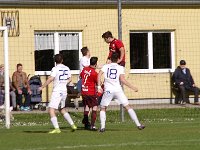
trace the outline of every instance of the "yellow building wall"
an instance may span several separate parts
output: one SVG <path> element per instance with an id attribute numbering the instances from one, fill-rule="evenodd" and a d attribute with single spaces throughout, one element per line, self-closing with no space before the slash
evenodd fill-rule
<path id="1" fill-rule="evenodd" d="M 200 63 L 199 59 L 200 53 L 199 49 L 200 47 L 200 37 L 199 33 L 200 29 L 200 19 L 199 15 L 200 9 L 192 7 L 190 8 L 185 8 L 181 7 L 175 8 L 160 7 L 155 8 L 151 7 L 144 8 L 136 7 L 129 8 L 123 9 L 122 13 L 123 23 L 123 41 L 126 46 L 127 52 L 127 59 L 130 58 L 129 51 L 130 47 L 129 38 L 129 34 L 130 30 L 148 30 L 152 31 L 163 30 L 175 30 L 175 64 L 178 65 L 181 59 L 186 59 L 187 65 L 190 69 L 194 79 L 197 86 L 200 86 L 199 67 Z M 128 74 L 129 70 L 127 69 L 127 74 L 129 77 L 129 81 L 133 81 L 139 88 L 139 93 L 135 94 L 128 92 L 129 97 L 140 98 L 165 98 L 171 96 L 170 87 L 170 77 L 169 73 L 142 74 Z M 129 59 L 127 61 L 127 68 L 130 68 L 129 63 L 130 65 Z"/>
<path id="2" fill-rule="evenodd" d="M 168 98 L 171 96 L 170 87 L 170 77 L 169 73 L 133 74 L 130 73 L 130 46 L 129 33 L 133 30 L 175 30 L 175 53 L 176 65 L 178 65 L 180 59 L 185 59 L 193 75 L 196 84 L 200 86 L 199 68 L 200 64 L 199 58 L 200 54 L 200 33 L 200 16 L 199 18 L 200 10 L 195 8 L 183 8 L 179 7 L 169 8 L 163 7 L 159 8 L 147 7 L 124 7 L 122 11 L 122 29 L 123 38 L 122 38 L 126 51 L 126 76 L 128 80 L 139 88 L 139 92 L 135 93 L 125 87 L 126 96 L 131 99 L 156 98 Z M 103 32 L 110 30 L 117 39 L 118 35 L 118 30 L 117 9 L 109 6 L 93 7 L 82 7 L 84 8 L 78 7 L 44 8 L 2 8 L 1 11 L 6 10 L 19 10 L 19 21 L 20 33 L 19 37 L 9 37 L 9 50 L 10 76 L 15 71 L 17 63 L 23 63 L 24 71 L 28 74 L 34 75 L 34 31 L 82 31 L 82 46 L 88 46 L 91 52 L 92 56 L 99 56 L 99 64 L 105 63 L 108 52 L 108 46 L 101 37 Z M 52 85 L 48 86 L 48 94 L 46 88 L 43 92 L 43 100 L 51 99 L 50 96 Z M 3 63 L 3 51 L 0 51 L 0 57 L 1 55 L 0 63 Z M 0 41 L 0 47 L 3 48 L 3 39 L 1 36 Z M 77 83 L 77 75 L 73 75 L 73 81 Z M 47 78 L 43 76 L 41 81 L 45 82 Z"/>

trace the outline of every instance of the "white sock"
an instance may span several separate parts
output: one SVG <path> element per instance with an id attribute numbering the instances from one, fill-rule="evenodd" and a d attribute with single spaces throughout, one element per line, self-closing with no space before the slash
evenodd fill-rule
<path id="1" fill-rule="evenodd" d="M 58 121 L 57 122 L 57 117 L 53 117 L 50 119 L 55 129 L 59 128 Z"/>
<path id="2" fill-rule="evenodd" d="M 106 115 L 105 111 L 100 111 L 100 117 L 101 129 L 104 128 L 105 128 L 106 116 Z"/>
<path id="3" fill-rule="evenodd" d="M 65 119 L 70 125 L 71 125 L 75 124 L 74 123 L 68 112 L 67 112 L 63 115 Z"/>
<path id="4" fill-rule="evenodd" d="M 129 116 L 130 116 L 133 121 L 134 121 L 137 126 L 141 126 L 141 125 L 134 110 L 132 109 L 128 109 Z"/>

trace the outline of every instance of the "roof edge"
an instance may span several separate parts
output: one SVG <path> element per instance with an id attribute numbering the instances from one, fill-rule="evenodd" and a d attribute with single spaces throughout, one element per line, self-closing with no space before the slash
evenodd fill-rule
<path id="1" fill-rule="evenodd" d="M 12 1 L 6 0 L 0 0 L 0 7 L 3 6 L 41 6 L 46 5 L 44 6 L 62 5 L 117 5 L 117 0 L 92 0 L 89 1 L 85 0 L 27 0 L 10 0 Z M 200 5 L 200 1 L 198 0 L 179 0 L 181 1 L 173 0 L 166 1 L 158 0 L 145 0 L 147 1 L 141 0 L 137 0 L 133 1 L 129 0 L 120 0 L 122 1 L 122 5 L 134 5 L 132 6 L 143 5 L 141 6 L 150 5 L 152 6 L 157 5 L 163 5 L 161 6 L 170 5 L 179 5 L 177 6 L 184 5 L 188 5 L 193 6 Z"/>

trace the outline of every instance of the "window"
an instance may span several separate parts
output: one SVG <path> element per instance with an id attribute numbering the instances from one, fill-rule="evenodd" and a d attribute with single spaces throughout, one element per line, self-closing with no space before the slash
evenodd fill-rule
<path id="1" fill-rule="evenodd" d="M 64 64 L 69 67 L 72 71 L 72 73 L 77 74 L 79 73 L 79 65 L 80 49 L 82 44 L 80 43 L 82 42 L 81 37 L 81 33 L 79 32 L 35 32 L 35 73 L 41 75 L 49 75 L 51 70 L 55 65 L 53 57 L 55 54 L 59 54 L 59 53 L 63 55 L 64 60 L 63 64 Z"/>
<path id="2" fill-rule="evenodd" d="M 156 31 L 152 32 L 148 31 L 150 32 L 131 32 L 130 35 L 130 61 L 131 73 L 147 73 L 166 72 L 173 71 L 175 66 L 174 65 L 174 32 L 160 32 L 162 31 L 154 32 Z"/>

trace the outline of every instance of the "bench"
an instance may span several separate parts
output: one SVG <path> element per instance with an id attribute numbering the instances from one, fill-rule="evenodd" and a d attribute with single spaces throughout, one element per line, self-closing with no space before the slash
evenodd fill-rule
<path id="1" fill-rule="evenodd" d="M 172 92 L 175 96 L 175 100 L 174 103 L 176 104 L 180 104 L 184 101 L 183 100 L 181 96 L 181 95 L 179 88 L 174 84 L 176 83 L 172 83 L 172 88 L 171 86 Z M 186 91 L 186 103 L 190 103 L 189 97 L 191 96 L 189 95 L 194 95 L 194 92 L 190 91 Z"/>
<path id="2" fill-rule="evenodd" d="M 73 103 L 75 107 L 75 109 L 78 109 L 79 108 L 80 94 L 77 89 L 76 84 L 72 85 L 74 86 L 67 86 L 67 94 L 68 92 L 67 96 L 66 103 L 67 106 L 71 106 L 71 103 Z"/>

